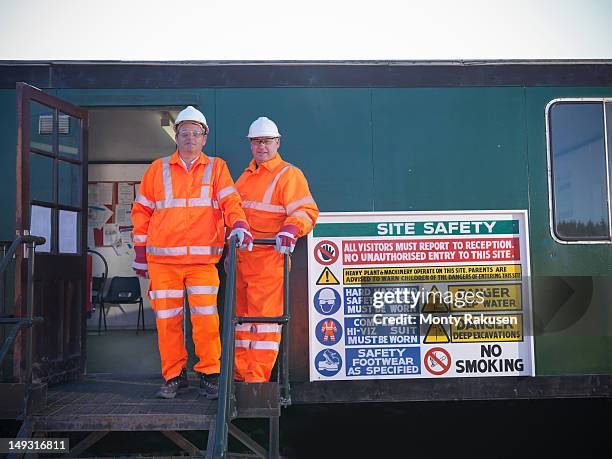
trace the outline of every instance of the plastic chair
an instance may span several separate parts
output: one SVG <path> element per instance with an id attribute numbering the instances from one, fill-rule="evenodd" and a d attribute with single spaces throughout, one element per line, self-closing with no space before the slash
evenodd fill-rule
<path id="1" fill-rule="evenodd" d="M 107 291 L 102 294 L 100 301 L 100 314 L 103 316 L 105 332 L 107 329 L 105 304 L 119 306 L 122 311 L 121 304 L 139 304 L 137 328 L 136 332 L 139 334 L 141 318 L 142 316 L 142 331 L 145 331 L 144 317 L 143 300 L 141 293 L 139 277 L 134 276 L 132 277 L 112 277 Z M 100 332 L 100 321 L 99 319 L 98 332 Z"/>

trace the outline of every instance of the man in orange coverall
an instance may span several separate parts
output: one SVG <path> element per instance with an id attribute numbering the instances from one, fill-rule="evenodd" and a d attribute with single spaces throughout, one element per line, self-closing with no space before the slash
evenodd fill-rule
<path id="1" fill-rule="evenodd" d="M 309 190 L 307 181 L 300 169 L 284 161 L 278 152 L 280 144 L 280 134 L 275 123 L 266 117 L 260 117 L 251 124 L 248 135 L 253 159 L 236 183 L 250 227 L 255 238 L 276 239 L 276 246 L 256 246 L 250 253 L 242 252 L 238 254 L 237 274 L 236 309 L 238 316 L 258 316 L 277 317 L 283 315 L 283 254 L 292 252 L 298 237 L 304 236 L 313 228 L 319 212 Z M 281 336 L 281 326 L 276 324 L 246 324 L 236 325 L 235 362 L 235 378 L 240 381 L 251 382 L 263 382 L 268 381 L 278 353 Z"/>
<path id="2" fill-rule="evenodd" d="M 222 254 L 225 237 L 225 226 L 232 228 L 229 238 L 236 237 L 242 247 L 252 247 L 252 238 L 239 195 L 224 160 L 204 154 L 201 149 L 207 141 L 208 127 L 204 114 L 190 106 L 179 113 L 174 126 L 177 149 L 172 155 L 154 161 L 144 174 L 132 211 L 133 235 L 136 257 L 133 267 L 138 275 L 150 277 L 149 295 L 155 312 L 162 371 L 165 382 L 156 394 L 162 398 L 174 398 L 178 391 L 188 387 L 186 367 L 187 353 L 184 347 L 182 326 L 184 294 L 186 288 L 191 317 L 195 352 L 199 360 L 193 369 L 200 374 L 200 390 L 209 399 L 217 398 L 221 348 L 217 307 L 217 296 L 219 281 L 216 265 Z"/>

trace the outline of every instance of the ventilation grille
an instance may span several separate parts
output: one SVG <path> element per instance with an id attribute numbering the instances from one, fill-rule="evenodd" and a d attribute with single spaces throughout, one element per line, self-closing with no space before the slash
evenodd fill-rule
<path id="1" fill-rule="evenodd" d="M 53 115 L 39 115 L 39 124 L 38 128 L 39 134 L 52 134 L 53 130 Z M 70 119 L 70 115 L 59 114 L 59 134 L 69 134 Z"/>

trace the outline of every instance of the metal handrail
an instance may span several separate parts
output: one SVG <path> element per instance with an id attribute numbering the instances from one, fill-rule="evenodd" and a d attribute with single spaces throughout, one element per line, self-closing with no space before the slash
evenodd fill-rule
<path id="1" fill-rule="evenodd" d="M 5 317 L 0 320 L 0 324 L 12 324 L 14 325 L 0 350 L 0 365 L 7 354 L 10 347 L 14 342 L 18 334 L 19 330 L 23 327 L 27 327 L 26 346 L 25 352 L 26 362 L 24 410 L 24 417 L 28 414 L 28 410 L 30 391 L 32 384 L 32 358 L 33 340 L 32 325 L 42 322 L 43 318 L 39 317 L 33 318 L 34 272 L 35 246 L 45 244 L 46 240 L 44 237 L 29 235 L 23 235 L 17 237 L 13 242 L 5 256 L 0 262 L 0 275 L 4 272 L 20 244 L 25 243 L 27 250 L 28 267 L 27 274 L 26 296 L 27 300 L 26 305 L 26 317 Z"/>
<path id="2" fill-rule="evenodd" d="M 5 317 L 6 314 L 6 271 L 0 273 L 0 314 Z M 0 242 L 0 258 L 4 258 L 8 249 L 12 242 L 4 240 Z"/>
<path id="3" fill-rule="evenodd" d="M 235 326 L 244 322 L 259 323 L 270 323 L 287 324 L 290 319 L 289 296 L 289 254 L 284 254 L 284 260 L 283 274 L 284 280 L 283 315 L 279 317 L 235 317 L 236 266 L 236 250 L 239 242 L 231 240 L 229 244 L 229 258 L 224 308 L 223 333 L 219 395 L 213 447 L 213 457 L 220 458 L 224 457 L 227 448 L 228 440 L 229 424 L 236 415 L 235 408 L 234 379 Z M 281 395 L 280 399 L 281 405 L 286 406 L 290 404 L 290 395 L 288 353 L 288 334 L 287 327 L 283 327 L 281 334 L 280 360 L 278 360 L 278 376 Z M 253 245 L 275 245 L 275 239 L 255 239 Z"/>

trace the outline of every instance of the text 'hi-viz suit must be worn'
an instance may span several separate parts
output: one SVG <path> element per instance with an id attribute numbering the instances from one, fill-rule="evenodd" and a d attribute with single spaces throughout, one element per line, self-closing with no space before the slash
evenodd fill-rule
<path id="1" fill-rule="evenodd" d="M 257 166 L 253 159 L 236 183 L 252 234 L 256 238 L 274 239 L 282 226 L 293 225 L 299 230 L 297 237 L 305 235 L 313 228 L 319 213 L 317 206 L 311 195 L 306 178 L 300 169 L 286 162 L 277 154 L 274 158 Z M 283 315 L 283 255 L 277 252 L 270 246 L 255 246 L 252 252 L 238 251 L 236 306 L 237 316 L 252 316 L 277 317 Z M 236 326 L 235 357 L 235 378 L 249 382 L 259 382 L 268 381 L 278 353 L 281 336 L 281 326 L 276 324 L 263 324 L 245 323 Z"/>
<path id="2" fill-rule="evenodd" d="M 191 317 L 193 340 L 198 361 L 193 370 L 206 374 L 219 373 L 221 349 L 217 305 L 219 281 L 216 265 L 222 255 L 225 239 L 225 226 L 232 227 L 238 221 L 247 222 L 239 196 L 224 160 L 201 153 L 191 164 L 188 171 L 176 150 L 171 156 L 154 161 L 143 176 L 132 212 L 134 245 L 146 245 L 150 282 L 149 295 L 155 313 L 163 376 L 166 381 L 179 375 L 187 361 L 187 353 L 184 346 L 182 326 L 184 294 L 186 288 Z"/>

